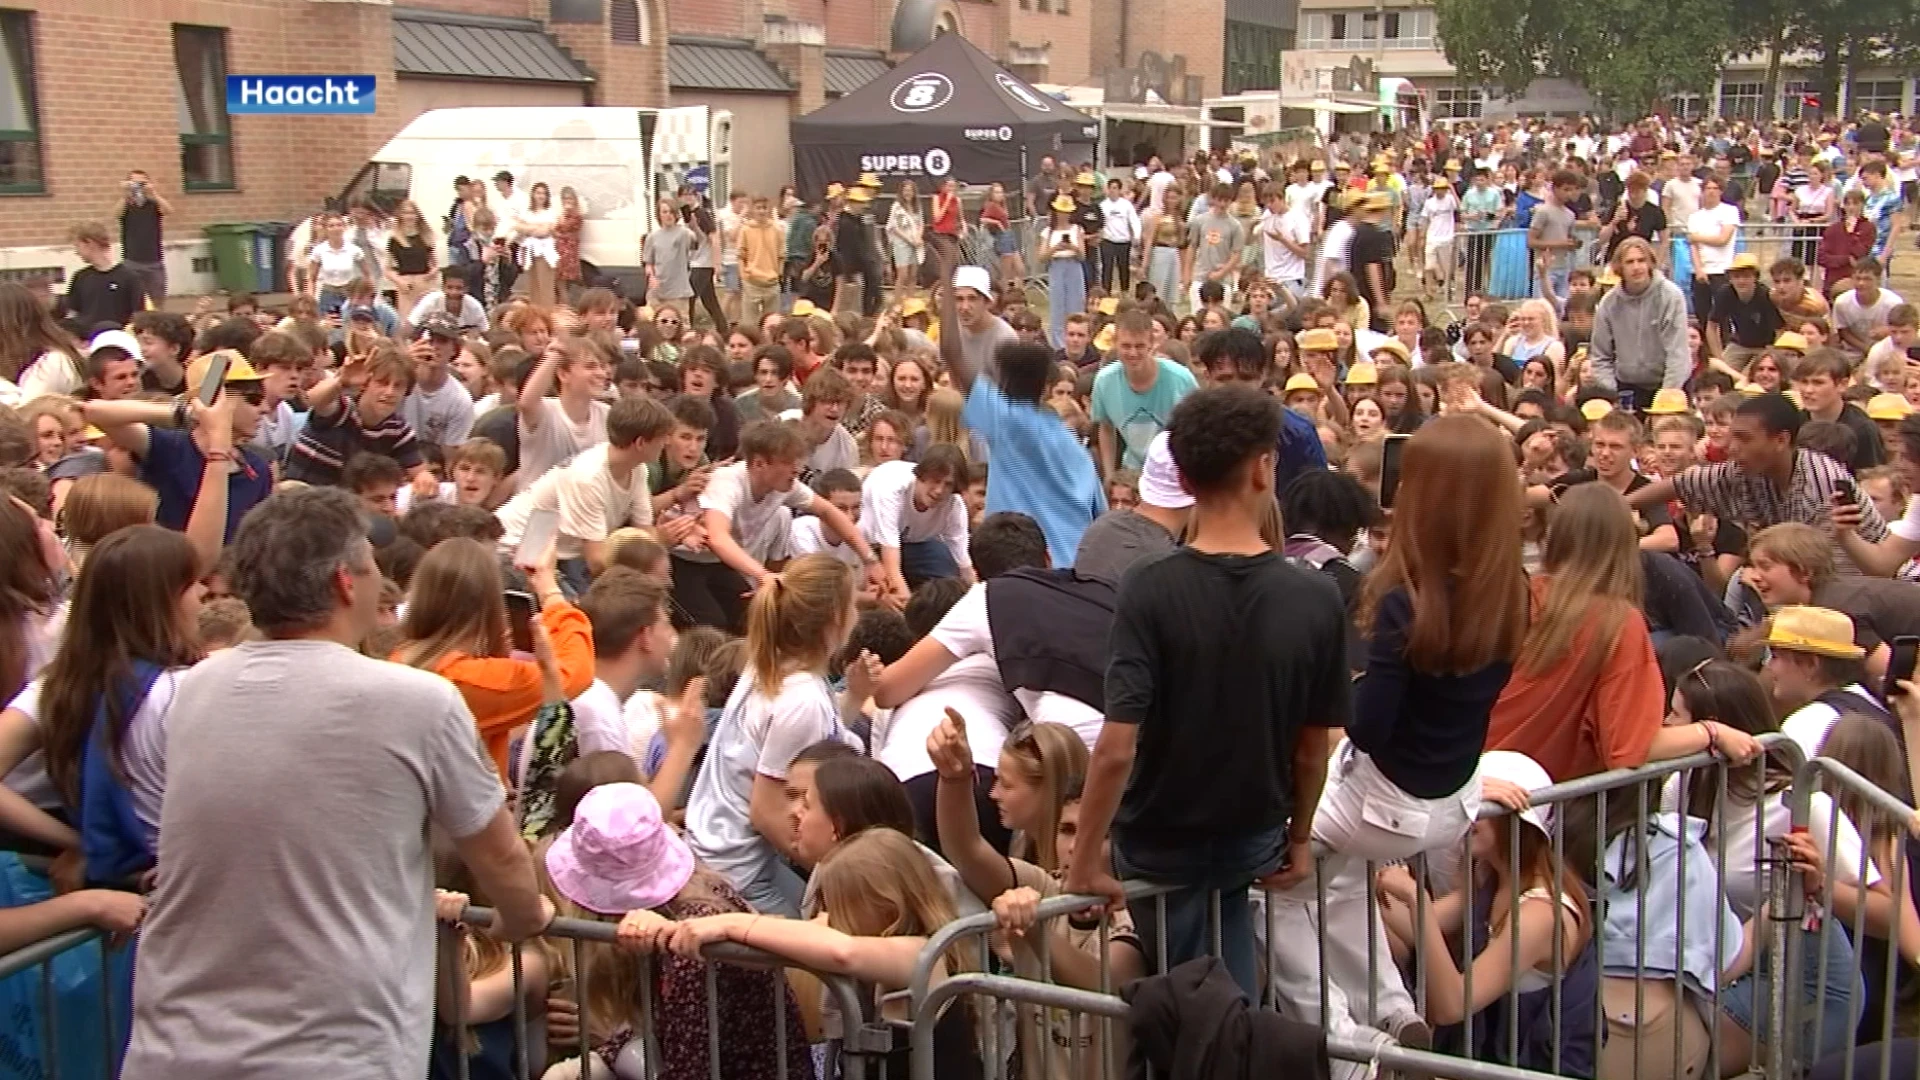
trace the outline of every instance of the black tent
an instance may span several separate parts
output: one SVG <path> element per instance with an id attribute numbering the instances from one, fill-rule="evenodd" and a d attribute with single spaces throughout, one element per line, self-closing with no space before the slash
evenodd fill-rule
<path id="1" fill-rule="evenodd" d="M 864 173 L 875 173 L 888 187 L 910 178 L 925 192 L 950 175 L 969 185 L 1000 181 L 1016 192 L 1041 156 L 1061 151 L 1067 144 L 1084 144 L 1081 156 L 1091 158 L 1099 123 L 1018 79 L 958 34 L 942 34 L 882 77 L 791 124 L 798 187 L 807 198 L 817 198 L 829 182 L 851 183 Z"/>

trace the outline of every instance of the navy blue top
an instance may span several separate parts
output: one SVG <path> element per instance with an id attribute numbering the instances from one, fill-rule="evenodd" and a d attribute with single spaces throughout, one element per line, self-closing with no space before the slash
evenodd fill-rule
<path id="1" fill-rule="evenodd" d="M 157 523 L 173 530 L 185 530 L 205 471 L 205 459 L 186 431 L 150 426 L 148 448 L 140 463 L 140 478 L 158 493 Z M 267 461 L 249 448 L 234 447 L 234 464 L 238 466 L 230 473 L 225 541 L 230 542 L 245 514 L 272 494 L 273 477 Z"/>
<path id="2" fill-rule="evenodd" d="M 1374 616 L 1365 673 L 1355 686 L 1353 716 L 1347 735 L 1355 747 L 1367 753 L 1381 772 L 1401 790 L 1417 798 L 1441 798 L 1461 789 L 1474 774 L 1485 744 L 1490 712 L 1511 673 L 1511 662 L 1497 661 L 1465 675 L 1440 675 L 1418 671 L 1409 666 L 1405 651 L 1415 615 L 1409 594 L 1397 588 L 1381 598 Z"/>

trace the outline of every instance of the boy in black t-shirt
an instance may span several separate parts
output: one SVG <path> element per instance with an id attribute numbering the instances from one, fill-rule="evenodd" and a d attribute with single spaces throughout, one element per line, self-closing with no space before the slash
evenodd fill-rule
<path id="1" fill-rule="evenodd" d="M 1286 889 L 1312 874 L 1311 825 L 1326 774 L 1333 729 L 1345 727 L 1350 711 L 1350 674 L 1345 653 L 1345 612 L 1332 580 L 1287 562 L 1260 534 L 1274 498 L 1275 451 L 1282 420 L 1278 403 L 1254 388 L 1236 385 L 1204 389 L 1183 400 L 1171 417 L 1169 443 L 1186 487 L 1195 498 L 1188 546 L 1140 561 L 1126 573 L 1118 597 L 1105 682 L 1106 718 L 1091 759 L 1082 804 L 1078 850 L 1099 850 L 1112 830 L 1115 869 L 1123 876 L 1176 885 L 1165 901 L 1165 925 L 1153 917 L 1139 920 L 1146 956 L 1158 956 L 1163 934 L 1168 967 L 1211 953 L 1209 890 L 1219 890 L 1219 938 L 1224 961 L 1246 994 L 1255 997 L 1255 940 L 1246 891 L 1257 880 Z M 1117 879 L 1090 860 L 1072 862 L 1064 891 L 1106 895 L 1117 907 L 1122 895 Z"/>

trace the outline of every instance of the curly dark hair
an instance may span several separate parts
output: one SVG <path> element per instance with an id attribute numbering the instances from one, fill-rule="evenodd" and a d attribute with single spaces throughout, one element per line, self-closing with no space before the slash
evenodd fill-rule
<path id="1" fill-rule="evenodd" d="M 1169 446 L 1187 488 L 1196 495 L 1218 493 L 1232 482 L 1240 467 L 1252 458 L 1274 450 L 1282 426 L 1281 405 L 1272 397 L 1244 384 L 1208 388 L 1189 395 L 1176 407 L 1169 425 Z"/>

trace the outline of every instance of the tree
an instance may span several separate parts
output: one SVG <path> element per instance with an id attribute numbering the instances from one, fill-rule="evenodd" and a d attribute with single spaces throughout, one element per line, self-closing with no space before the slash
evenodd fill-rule
<path id="1" fill-rule="evenodd" d="M 1436 28 L 1447 56 L 1463 80 L 1488 83 L 1515 97 L 1536 77 L 1551 76 L 1575 80 L 1611 108 L 1633 113 L 1644 112 L 1673 92 L 1707 90 L 1734 40 L 1734 0 L 1603 0 L 1568 3 L 1563 0 L 1436 0 Z"/>

